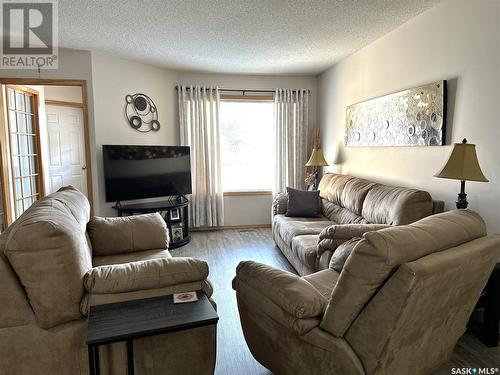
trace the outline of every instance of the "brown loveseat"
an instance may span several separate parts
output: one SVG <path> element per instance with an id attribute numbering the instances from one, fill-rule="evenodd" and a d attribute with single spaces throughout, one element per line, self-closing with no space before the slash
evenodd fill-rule
<path id="1" fill-rule="evenodd" d="M 254 357 L 276 375 L 311 375 L 315 374 L 364 375 L 380 375 L 425 374 L 450 357 L 457 341 L 465 331 L 466 324 L 477 300 L 500 254 L 500 235 L 487 236 L 485 224 L 478 214 L 468 210 L 456 210 L 431 216 L 409 225 L 396 226 L 363 234 L 365 238 L 350 242 L 351 252 L 340 272 L 330 268 L 302 278 L 291 273 L 250 261 L 240 263 L 232 286 L 236 291 L 240 317 L 245 338 Z"/>
<path id="2" fill-rule="evenodd" d="M 0 236 L 0 373 L 7 375 L 44 374 L 59 375 L 75 374 L 84 375 L 89 374 L 86 341 L 87 314 L 91 305 L 170 294 L 183 291 L 202 290 L 210 297 L 213 291 L 207 280 L 208 267 L 205 262 L 191 258 L 172 258 L 167 249 L 168 236 L 164 221 L 158 213 L 121 218 L 95 218 L 89 221 L 89 204 L 86 198 L 74 188 L 67 187 L 38 201 L 31 207 Z M 216 327 L 210 326 L 136 340 L 134 346 L 135 374 L 213 374 L 215 363 Z M 101 374 L 126 374 L 125 344 L 118 343 L 101 347 Z"/>
<path id="3" fill-rule="evenodd" d="M 356 237 L 362 236 L 365 232 L 384 228 L 388 226 L 409 224 L 434 213 L 443 212 L 444 203 L 440 201 L 433 201 L 429 193 L 423 191 L 401 187 L 389 186 L 346 175 L 330 173 L 324 175 L 320 182 L 319 187 L 321 202 L 321 217 L 315 218 L 286 217 L 288 195 L 280 192 L 275 198 L 272 207 L 272 232 L 274 241 L 300 275 L 307 275 L 328 268 L 331 256 L 339 244 Z"/>

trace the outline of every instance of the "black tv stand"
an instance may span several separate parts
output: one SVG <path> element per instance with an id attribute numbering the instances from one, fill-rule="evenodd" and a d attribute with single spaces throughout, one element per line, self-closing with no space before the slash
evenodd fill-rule
<path id="1" fill-rule="evenodd" d="M 176 200 L 180 203 L 184 202 L 185 201 L 189 201 L 188 198 L 183 195 L 178 195 L 180 196 L 177 196 Z"/>
<path id="2" fill-rule="evenodd" d="M 123 204 L 118 201 L 114 207 L 118 212 L 118 216 L 125 216 L 137 214 L 151 213 L 158 212 L 164 219 L 168 227 L 170 240 L 169 249 L 177 248 L 190 242 L 191 238 L 189 234 L 189 201 L 184 195 L 160 201 L 135 203 L 129 204 Z"/>

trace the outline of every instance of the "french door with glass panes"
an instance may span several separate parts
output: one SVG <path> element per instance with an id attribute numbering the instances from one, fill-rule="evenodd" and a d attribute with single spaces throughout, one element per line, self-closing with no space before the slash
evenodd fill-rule
<path id="1" fill-rule="evenodd" d="M 12 178 L 10 185 L 11 187 L 11 207 L 12 205 L 15 220 L 30 206 L 44 195 L 44 191 L 42 173 L 38 119 L 38 97 L 37 92 L 26 87 L 22 86 L 13 86 L 7 85 L 6 91 L 7 117 L 10 155 L 10 170 Z"/>

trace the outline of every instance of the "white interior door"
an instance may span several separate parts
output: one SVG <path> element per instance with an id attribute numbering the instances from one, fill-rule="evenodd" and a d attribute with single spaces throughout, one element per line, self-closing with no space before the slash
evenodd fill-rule
<path id="1" fill-rule="evenodd" d="M 83 115 L 82 108 L 56 105 L 46 105 L 47 126 L 48 138 L 48 171 L 49 173 L 48 180 L 49 193 L 56 191 L 62 186 L 71 185 L 80 190 L 83 194 L 87 196 L 87 179 L 86 160 L 84 142 Z"/>

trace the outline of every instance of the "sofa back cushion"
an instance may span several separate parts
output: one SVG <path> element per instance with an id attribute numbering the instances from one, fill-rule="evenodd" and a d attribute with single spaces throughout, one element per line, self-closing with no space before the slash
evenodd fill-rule
<path id="1" fill-rule="evenodd" d="M 87 227 L 88 233 L 91 241 L 93 253 L 100 256 L 157 249 L 168 249 L 169 239 L 168 229 L 164 220 L 159 213 L 146 214 L 122 217 L 93 217 Z"/>
<path id="2" fill-rule="evenodd" d="M 346 183 L 342 193 L 340 202 L 341 206 L 349 210 L 359 216 L 363 215 L 362 214 L 362 210 L 364 202 L 368 193 L 371 189 L 376 184 L 360 178 L 353 178 Z"/>
<path id="3" fill-rule="evenodd" d="M 337 224 L 367 224 L 368 222 L 361 216 L 354 213 L 346 208 L 340 206 L 331 202 L 326 199 L 321 199 L 321 210 L 323 215 L 333 222 Z"/>
<path id="4" fill-rule="evenodd" d="M 428 192 L 401 187 L 396 187 L 379 184 L 374 184 L 368 192 L 364 200 L 361 214 L 368 222 L 381 224 L 400 225 L 409 224 L 429 215 L 433 214 L 433 205 L 432 198 Z"/>
<path id="5" fill-rule="evenodd" d="M 319 185 L 320 195 L 322 202 L 322 213 L 332 221 L 339 224 L 367 223 L 361 215 L 363 202 L 368 191 L 373 184 L 365 180 L 351 176 L 330 173 L 324 175 Z"/>
<path id="6" fill-rule="evenodd" d="M 355 178 L 356 177 L 351 176 L 332 173 L 326 173 L 322 178 L 319 184 L 318 189 L 320 192 L 320 197 L 329 201 L 337 205 L 340 205 L 342 194 L 345 186 L 347 182 Z"/>
<path id="7" fill-rule="evenodd" d="M 17 275 L 25 290 L 39 326 L 43 328 L 49 328 L 68 321 L 80 318 L 79 304 L 84 292 L 83 283 L 83 278 L 86 272 L 92 268 L 91 252 L 87 242 L 84 222 L 88 219 L 90 212 L 89 204 L 85 196 L 73 188 L 64 188 L 60 191 L 52 194 L 35 203 L 12 224 L 5 246 L 4 252 Z"/>
<path id="8" fill-rule="evenodd" d="M 322 214 L 337 224 L 349 224 L 366 223 L 400 225 L 407 224 L 414 222 L 433 213 L 433 202 L 431 196 L 427 192 L 409 188 L 388 186 L 351 176 L 328 173 L 323 176 L 319 185 L 320 195 L 322 202 Z"/>
<path id="9" fill-rule="evenodd" d="M 424 256 L 468 242 L 486 235 L 485 223 L 477 213 L 469 210 L 456 210 L 425 218 L 415 223 L 404 226 L 396 226 L 364 234 L 363 239 L 355 247 L 346 262 L 335 287 L 332 292 L 330 301 L 321 324 L 322 328 L 339 337 L 343 337 L 352 323 L 368 302 L 380 288 L 393 272 L 402 264 L 416 260 Z"/>

